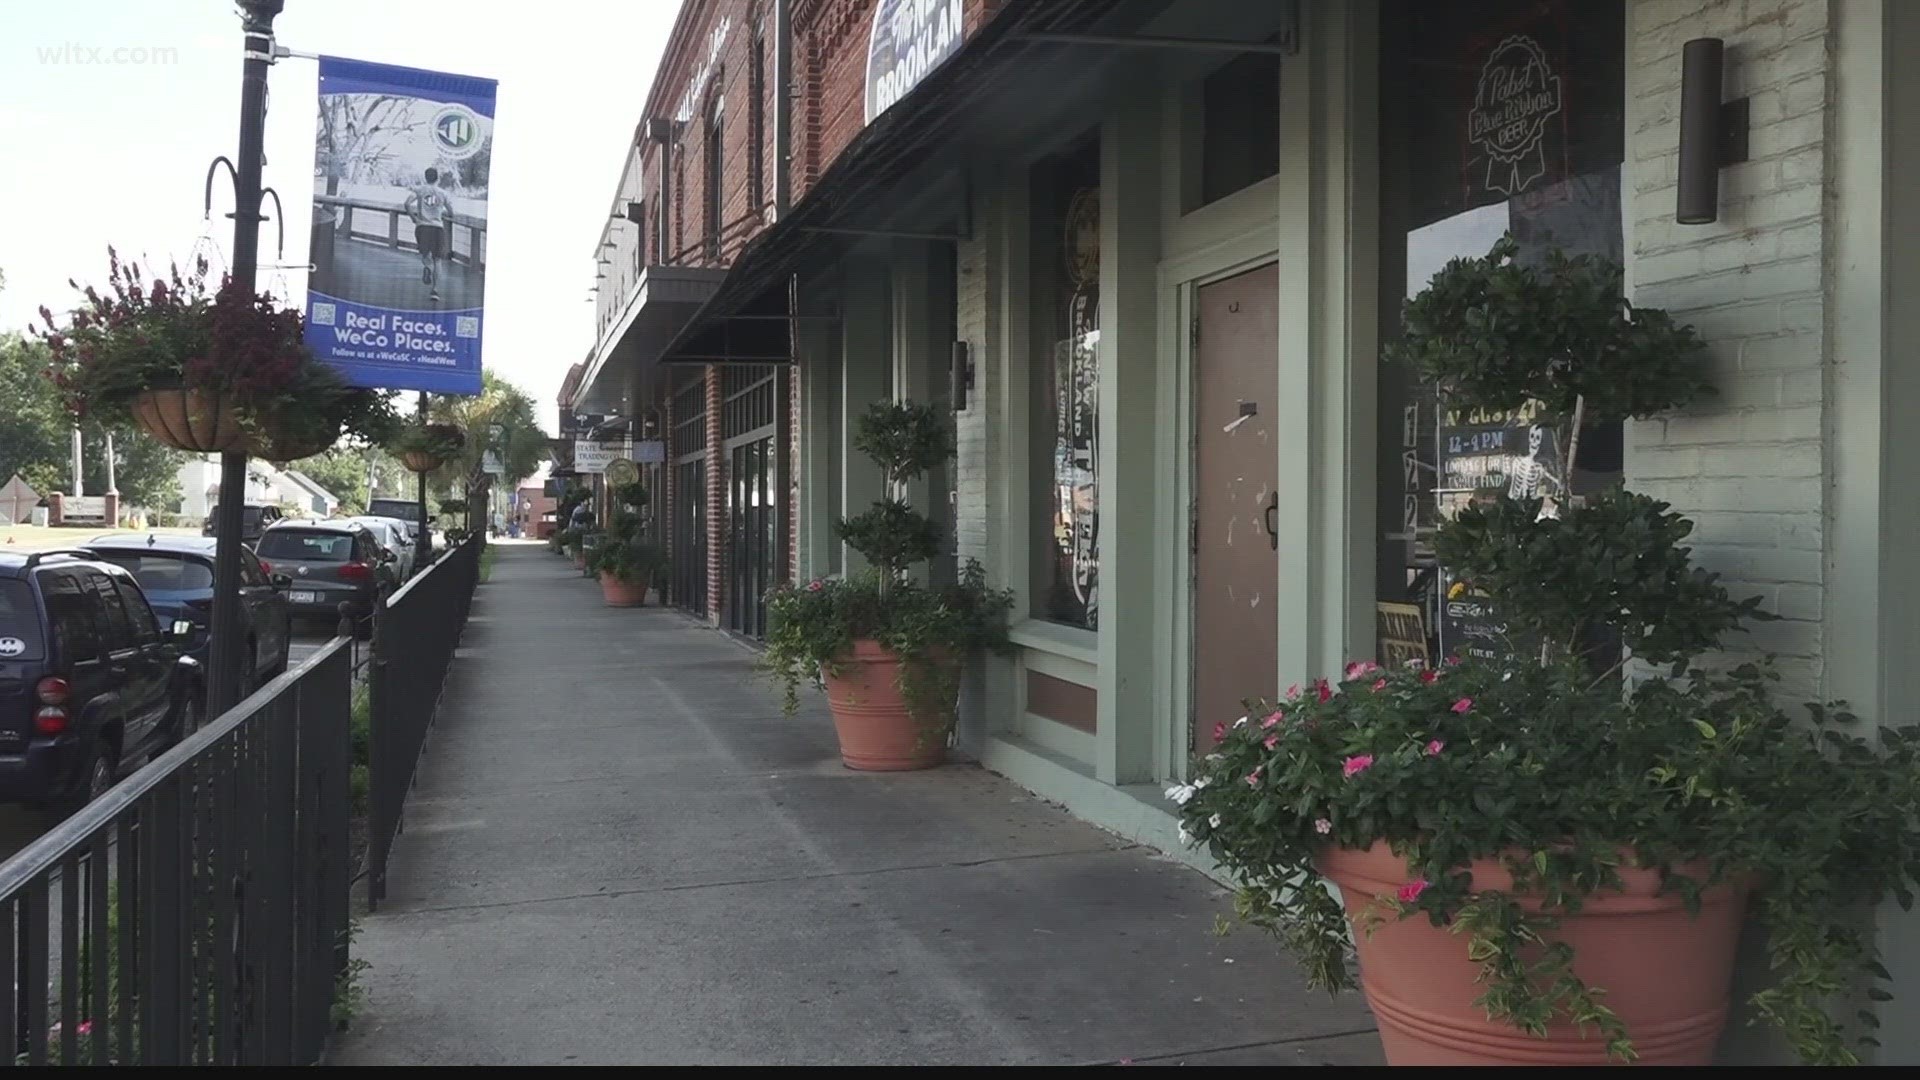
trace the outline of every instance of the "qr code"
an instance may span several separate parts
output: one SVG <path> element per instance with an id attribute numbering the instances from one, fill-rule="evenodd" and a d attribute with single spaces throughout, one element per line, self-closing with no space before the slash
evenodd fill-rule
<path id="1" fill-rule="evenodd" d="M 315 302 L 312 306 L 311 321 L 318 325 L 325 325 L 330 326 L 335 324 L 336 316 L 336 308 L 333 303 Z"/>
<path id="2" fill-rule="evenodd" d="M 475 316 L 456 316 L 455 334 L 457 338 L 477 338 L 479 333 L 479 319 Z"/>

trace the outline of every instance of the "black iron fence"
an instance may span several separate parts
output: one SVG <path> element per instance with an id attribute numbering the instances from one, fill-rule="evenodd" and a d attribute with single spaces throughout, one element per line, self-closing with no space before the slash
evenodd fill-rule
<path id="1" fill-rule="evenodd" d="M 348 640 L 338 638 L 39 838 L 0 868 L 0 954 L 12 963 L 13 979 L 0 979 L 0 1025 L 13 1062 L 24 1064 L 284 1065 L 316 1063 L 331 1029 L 332 1005 L 348 959 L 351 653 Z"/>
<path id="2" fill-rule="evenodd" d="M 368 803 L 368 899 L 370 907 L 386 895 L 387 864 L 392 842 L 399 832 L 406 798 L 478 583 L 484 535 L 475 533 L 376 606 L 370 683 L 371 709 Z"/>

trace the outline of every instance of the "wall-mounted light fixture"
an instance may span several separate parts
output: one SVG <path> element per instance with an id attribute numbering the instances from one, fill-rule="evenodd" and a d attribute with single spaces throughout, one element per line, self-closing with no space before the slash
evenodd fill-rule
<path id="1" fill-rule="evenodd" d="M 1681 224 L 1705 224 L 1717 221 L 1719 173 L 1726 166 L 1748 160 L 1749 98 L 1723 103 L 1722 93 L 1725 47 L 1721 38 L 1701 38 L 1687 42 L 1683 48 L 1676 207 L 1676 221 Z"/>
<path id="2" fill-rule="evenodd" d="M 951 347 L 949 374 L 951 407 L 956 412 L 967 411 L 969 392 L 974 384 L 974 368 L 968 343 L 964 341 L 954 341 Z"/>

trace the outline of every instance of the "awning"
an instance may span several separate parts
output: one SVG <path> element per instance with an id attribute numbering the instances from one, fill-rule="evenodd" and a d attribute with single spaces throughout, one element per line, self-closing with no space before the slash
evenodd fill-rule
<path id="1" fill-rule="evenodd" d="M 1040 138 L 1045 116 L 1078 93 L 1099 97 L 1126 59 L 1122 51 L 1076 55 L 1071 77 L 1062 77 L 1061 45 L 1030 39 L 1031 34 L 1088 31 L 1122 32 L 1146 24 L 1167 9 L 1169 0 L 1029 0 L 1004 6 L 947 61 L 857 135 L 786 215 L 748 242 L 713 295 L 661 353 L 661 363 L 782 363 L 791 360 L 791 321 L 833 317 L 830 312 L 796 310 L 790 282 L 800 270 L 830 265 L 852 241 L 870 235 L 946 240 L 965 239 L 967 191 L 952 179 L 929 176 L 929 164 L 964 159 L 968 146 Z M 914 233 L 907 222 L 926 219 L 930 207 L 960 224 L 953 232 Z M 920 198 L 902 212 L 902 195 Z M 896 212 L 883 217 L 890 200 Z M 944 207 L 929 199 L 944 195 Z"/>
<path id="2" fill-rule="evenodd" d="M 572 400 L 576 411 L 601 411 L 618 408 L 631 376 L 651 363 L 716 292 L 727 273 L 723 269 L 660 265 L 645 267 L 622 312 L 588 364 Z"/>

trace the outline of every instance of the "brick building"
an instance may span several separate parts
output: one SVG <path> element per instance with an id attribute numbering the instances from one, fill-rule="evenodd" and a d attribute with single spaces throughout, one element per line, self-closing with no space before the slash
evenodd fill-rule
<path id="1" fill-rule="evenodd" d="M 757 588 L 785 576 L 847 573 L 859 558 L 832 538 L 827 523 L 877 496 L 881 480 L 848 445 L 847 417 L 875 398 L 943 399 L 955 407 L 959 457 L 915 494 L 955 535 L 938 575 L 971 557 L 1017 596 L 1016 656 L 981 663 L 963 695 L 960 747 L 994 769 L 1127 836 L 1180 852 L 1161 789 L 1237 702 L 1377 653 L 1382 612 L 1412 612 L 1430 651 L 1446 650 L 1430 550 L 1437 404 L 1378 354 L 1398 332 L 1399 305 L 1452 256 L 1481 254 L 1507 231 L 1528 251 L 1594 252 L 1622 261 L 1635 299 L 1691 322 L 1711 345 L 1718 397 L 1685 415 L 1594 430 L 1576 485 L 1629 484 L 1695 519 L 1695 558 L 1779 614 L 1739 647 L 1779 655 L 1794 700 L 1842 698 L 1875 719 L 1920 696 L 1920 666 L 1898 662 L 1919 636 L 1920 567 L 1897 556 L 1920 514 L 1897 480 L 1920 464 L 1919 369 L 1898 360 L 1920 314 L 1892 300 L 1920 266 L 1893 180 L 1920 150 L 1920 72 L 1891 61 L 1920 40 L 1920 6 L 1888 0 L 1323 0 L 1209 5 L 1148 0 L 788 0 L 685 3 L 601 239 L 601 336 L 580 393 L 665 439 L 677 603 L 753 635 Z M 1725 99 L 1747 102 L 1746 154 L 1721 170 L 1714 221 L 1675 223 L 1682 44 L 1706 36 L 1726 41 Z M 1514 64 L 1542 79 L 1526 140 L 1504 141 L 1474 119 L 1485 80 Z M 1920 923 L 1881 912 L 1881 946 L 1903 985 L 1920 969 Z M 1920 1061 L 1920 1031 L 1887 1028 L 1883 1061 Z M 1735 1025 L 1727 1060 L 1769 1060 Z"/>

